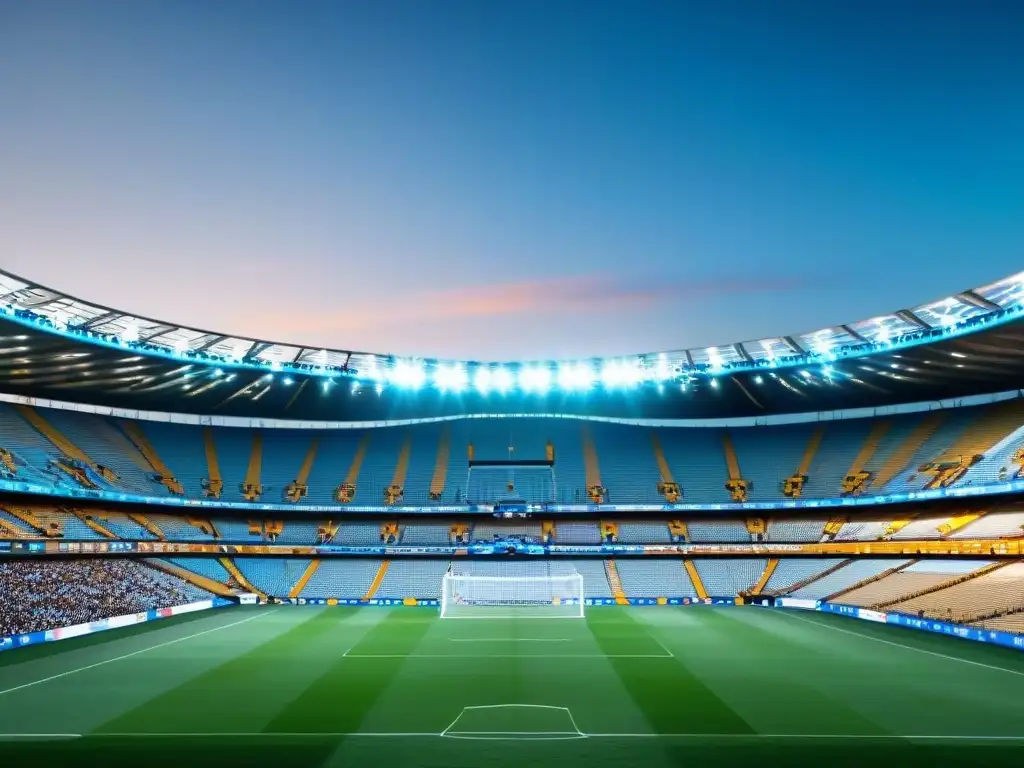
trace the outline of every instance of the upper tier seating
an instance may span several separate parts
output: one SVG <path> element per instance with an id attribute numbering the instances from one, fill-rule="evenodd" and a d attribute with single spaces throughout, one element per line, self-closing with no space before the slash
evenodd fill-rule
<path id="1" fill-rule="evenodd" d="M 712 597 L 734 597 L 741 592 L 749 591 L 761 577 L 767 564 L 767 560 L 762 558 L 728 559 L 702 559 L 698 558 L 693 561 L 707 594 Z"/>
<path id="2" fill-rule="evenodd" d="M 752 539 L 743 522 L 723 520 L 716 522 L 689 522 L 687 526 L 690 542 L 697 543 L 705 542 L 716 543 L 750 543 Z"/>
<path id="3" fill-rule="evenodd" d="M 967 539 L 976 538 L 1007 538 L 1024 536 L 1024 512 L 1015 512 L 1013 513 L 990 513 L 954 532 L 950 537 L 954 539 L 961 538 Z"/>
<path id="4" fill-rule="evenodd" d="M 392 560 L 383 580 L 375 596 L 380 598 L 403 599 L 407 598 L 428 599 L 438 599 L 441 593 L 442 578 L 451 565 L 450 561 L 432 560 Z"/>
<path id="5" fill-rule="evenodd" d="M 965 574 L 975 571 L 990 564 L 981 561 L 943 560 L 927 560 L 915 563 L 900 571 L 835 597 L 835 602 L 864 607 L 891 602 L 905 596 L 938 586 Z"/>
<path id="6" fill-rule="evenodd" d="M 822 540 L 826 519 L 809 519 L 807 520 L 769 520 L 767 528 L 767 535 L 766 540 L 772 542 L 816 542 Z"/>
<path id="7" fill-rule="evenodd" d="M 973 485 L 1012 477 L 1021 468 L 1012 460 L 1024 439 L 1024 403 L 1003 404 L 889 417 L 879 439 L 870 438 L 878 421 L 866 419 L 759 427 L 649 427 L 554 417 L 463 418 L 445 422 L 383 427 L 314 430 L 199 426 L 150 421 L 132 422 L 69 410 L 36 408 L 46 427 L 11 405 L 0 403 L 0 447 L 12 452 L 24 480 L 74 488 L 76 480 L 53 464 L 69 443 L 85 454 L 92 466 L 86 474 L 103 490 L 164 498 L 170 491 L 156 480 L 155 464 L 164 466 L 192 499 L 216 493 L 223 502 L 243 502 L 247 496 L 265 503 L 288 504 L 291 499 L 318 505 L 422 505 L 496 501 L 508 497 L 581 504 L 589 501 L 588 488 L 599 486 L 605 502 L 662 505 L 665 500 L 657 485 L 664 480 L 679 484 L 684 502 L 714 504 L 732 501 L 725 484 L 733 473 L 746 482 L 748 501 L 782 500 L 787 479 L 804 470 L 801 499 L 838 497 L 844 476 L 855 466 L 871 475 L 866 493 L 920 489 L 936 478 L 920 466 L 965 451 L 985 458 L 950 482 Z M 470 466 L 470 454 L 474 462 L 517 462 L 519 466 Z M 116 474 L 104 480 L 94 470 L 100 464 Z"/>
<path id="8" fill-rule="evenodd" d="M 921 612 L 930 617 L 955 621 L 966 621 L 978 616 L 1024 607 L 1024 563 L 1012 563 L 956 585 L 886 607 L 890 611 L 913 614 Z"/>
<path id="9" fill-rule="evenodd" d="M 632 598 L 681 597 L 697 598 L 697 594 L 681 560 L 675 558 L 663 560 L 620 559 L 616 561 L 616 567 L 625 595 Z"/>
<path id="10" fill-rule="evenodd" d="M 764 592 L 773 593 L 777 592 L 784 593 L 794 585 L 808 580 L 841 563 L 843 559 L 805 559 L 790 558 L 781 559 L 764 588 Z"/>
<path id="11" fill-rule="evenodd" d="M 861 581 L 878 575 L 890 569 L 898 567 L 908 561 L 904 559 L 863 559 L 861 560 L 852 560 L 846 565 L 792 592 L 790 596 L 803 599 L 821 600 L 835 594 L 848 590 Z"/>

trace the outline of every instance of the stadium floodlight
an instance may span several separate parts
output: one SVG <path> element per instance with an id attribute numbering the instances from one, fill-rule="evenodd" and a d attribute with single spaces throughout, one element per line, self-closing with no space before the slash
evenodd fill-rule
<path id="1" fill-rule="evenodd" d="M 426 379 L 426 373 L 421 363 L 409 361 L 398 360 L 390 371 L 389 376 L 392 382 L 400 386 L 412 389 L 417 389 L 423 385 Z"/>
<path id="2" fill-rule="evenodd" d="M 551 371 L 545 366 L 538 365 L 536 366 L 526 366 L 521 369 L 519 375 L 519 385 L 522 390 L 526 392 L 532 392 L 542 394 L 547 392 L 551 384 Z"/>
<path id="3" fill-rule="evenodd" d="M 534 619 L 557 618 L 584 618 L 583 578 L 580 574 L 525 576 L 481 576 L 457 574 L 450 571 L 443 577 L 440 601 L 440 618 L 496 619 L 521 618 Z"/>
<path id="4" fill-rule="evenodd" d="M 600 378 L 605 387 L 610 388 L 635 386 L 642 382 L 644 376 L 644 372 L 638 360 L 632 361 L 608 361 L 603 364 Z"/>
<path id="5" fill-rule="evenodd" d="M 943 327 L 949 328 L 956 324 L 956 318 L 952 315 L 947 313 L 942 315 L 940 321 Z"/>
<path id="6" fill-rule="evenodd" d="M 439 365 L 434 372 L 434 380 L 435 386 L 442 391 L 461 392 L 466 386 L 468 382 L 468 376 L 466 370 L 461 364 L 456 363 L 449 365 Z"/>
<path id="7" fill-rule="evenodd" d="M 656 381 L 663 381 L 668 380 L 671 376 L 671 372 L 669 367 L 667 355 L 661 352 L 658 356 L 657 362 L 654 373 L 654 377 Z"/>
<path id="8" fill-rule="evenodd" d="M 594 373 L 592 368 L 586 363 L 580 363 L 576 364 L 564 364 L 559 367 L 558 376 L 558 382 L 560 387 L 566 391 L 580 391 L 588 389 L 593 385 L 594 379 Z"/>
<path id="9" fill-rule="evenodd" d="M 511 372 L 506 367 L 498 366 L 493 372 L 491 382 L 494 389 L 501 393 L 506 393 L 514 387 L 514 378 Z"/>
<path id="10" fill-rule="evenodd" d="M 476 371 L 473 380 L 475 389 L 482 394 L 487 394 L 490 390 L 492 383 L 493 376 L 491 370 L 486 366 L 480 366 Z"/>
<path id="11" fill-rule="evenodd" d="M 120 335 L 120 340 L 124 343 L 129 344 L 137 342 L 139 339 L 139 328 L 133 324 L 132 325 L 128 325 Z"/>
<path id="12" fill-rule="evenodd" d="M 175 354 L 179 355 L 184 355 L 188 350 L 188 343 L 184 338 L 180 338 L 174 341 L 173 348 Z"/>

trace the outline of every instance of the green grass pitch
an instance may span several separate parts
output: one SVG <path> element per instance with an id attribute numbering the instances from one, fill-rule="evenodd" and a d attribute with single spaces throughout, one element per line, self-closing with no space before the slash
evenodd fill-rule
<path id="1" fill-rule="evenodd" d="M 1024 656 L 1012 651 L 832 616 L 741 607 L 594 607 L 584 619 L 441 619 L 430 609 L 278 607 L 230 608 L 0 655 L 0 761 L 10 765 L 200 766 L 496 766 L 544 765 L 575 766 L 812 765 L 1011 765 L 1024 759 Z"/>

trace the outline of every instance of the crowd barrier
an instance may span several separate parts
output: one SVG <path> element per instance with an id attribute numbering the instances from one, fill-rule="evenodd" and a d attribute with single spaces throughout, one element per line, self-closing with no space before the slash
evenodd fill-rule
<path id="1" fill-rule="evenodd" d="M 1006 647 L 1024 651 L 1024 635 L 1010 632 L 958 624 L 894 612 L 884 612 L 855 606 L 802 599 L 786 598 L 776 598 L 775 607 L 803 610 L 810 610 L 841 615 L 876 623 L 882 623 L 984 643 Z"/>
<path id="2" fill-rule="evenodd" d="M 1024 492 L 1024 478 L 988 484 L 968 485 L 886 494 L 818 499 L 785 499 L 773 502 L 642 504 L 580 504 L 534 503 L 526 504 L 526 512 L 532 515 L 585 514 L 602 515 L 615 514 L 730 511 L 739 512 L 782 510 L 848 508 L 919 502 L 944 498 L 963 498 Z M 412 506 L 362 505 L 242 502 L 168 496 L 152 496 L 99 489 L 58 487 L 0 477 L 0 490 L 15 493 L 67 499 L 92 499 L 102 501 L 223 510 L 234 509 L 272 513 L 284 511 L 337 514 L 342 513 L 398 515 L 437 514 L 485 516 L 494 516 L 496 504 L 457 504 Z"/>
<path id="3" fill-rule="evenodd" d="M 813 542 L 800 544 L 746 543 L 706 544 L 702 543 L 560 545 L 508 540 L 459 545 L 433 546 L 380 545 L 364 546 L 274 544 L 235 544 L 220 542 L 107 541 L 67 541 L 62 539 L 0 540 L 0 554 L 21 555 L 176 555 L 180 554 L 235 555 L 267 555 L 321 557 L 345 556 L 406 557 L 458 557 L 484 555 L 507 555 L 545 557 L 718 556 L 788 557 L 802 555 L 840 556 L 873 555 L 950 555 L 960 557 L 1018 557 L 1024 554 L 1024 539 L 973 539 Z"/>
<path id="4" fill-rule="evenodd" d="M 42 631 L 0 637 L 0 652 L 28 646 L 79 637 L 104 631 L 132 626 L 152 621 L 204 610 L 235 605 L 235 602 L 224 598 L 216 597 L 212 599 L 183 605 L 152 610 L 102 619 L 82 624 Z"/>

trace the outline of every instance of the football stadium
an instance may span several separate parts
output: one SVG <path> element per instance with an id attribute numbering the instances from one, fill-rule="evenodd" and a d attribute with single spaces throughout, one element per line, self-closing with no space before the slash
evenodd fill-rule
<path id="1" fill-rule="evenodd" d="M 747 765 L 754 761 L 852 765 L 874 760 L 921 764 L 1010 764 L 1024 744 L 1024 396 L 1024 274 L 872 319 L 789 336 L 615 359 L 495 363 L 394 357 L 236 337 L 131 315 L 3 273 L 0 285 L 0 754 L 9 761 L 70 765 L 369 765 L 385 760 L 414 765 Z"/>

